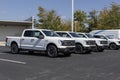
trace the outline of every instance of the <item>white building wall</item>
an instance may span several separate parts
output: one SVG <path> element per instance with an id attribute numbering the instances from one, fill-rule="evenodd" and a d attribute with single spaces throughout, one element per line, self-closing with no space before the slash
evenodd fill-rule
<path id="1" fill-rule="evenodd" d="M 4 41 L 7 35 L 8 36 L 21 36 L 22 31 L 27 28 L 28 28 L 30 27 L 20 26 L 0 26 L 0 41 Z"/>

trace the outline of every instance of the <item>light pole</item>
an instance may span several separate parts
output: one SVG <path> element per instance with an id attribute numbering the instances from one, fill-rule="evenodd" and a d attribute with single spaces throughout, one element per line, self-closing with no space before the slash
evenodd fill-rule
<path id="1" fill-rule="evenodd" d="M 71 23 L 72 29 L 72 33 L 74 30 L 74 0 L 72 0 L 72 25 Z"/>
<path id="2" fill-rule="evenodd" d="M 32 29 L 36 28 L 34 26 L 34 16 L 32 16 Z"/>

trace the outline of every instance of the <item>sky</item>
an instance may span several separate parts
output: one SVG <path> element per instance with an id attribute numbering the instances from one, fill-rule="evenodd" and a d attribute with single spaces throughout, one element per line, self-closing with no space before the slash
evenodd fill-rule
<path id="1" fill-rule="evenodd" d="M 72 0 L 0 0 L 0 20 L 11 20 L 22 21 L 32 16 L 35 16 L 33 17 L 38 18 L 37 14 L 39 13 L 38 11 L 38 7 L 41 6 L 45 9 L 48 10 L 52 10 L 52 9 L 56 11 L 58 15 L 65 19 L 71 19 L 72 15 Z M 116 2 L 114 3 L 120 4 L 120 0 L 74 0 L 74 11 L 77 10 L 84 10 L 86 12 L 90 12 L 92 10 L 97 10 L 99 11 L 105 8 L 105 7 L 109 7 L 112 2 Z"/>

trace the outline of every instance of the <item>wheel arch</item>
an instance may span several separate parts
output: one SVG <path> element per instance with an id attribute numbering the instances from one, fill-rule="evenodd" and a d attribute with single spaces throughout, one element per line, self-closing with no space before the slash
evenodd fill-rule
<path id="1" fill-rule="evenodd" d="M 116 46 L 116 43 L 115 42 L 111 42 L 109 45 L 110 47 L 111 44 L 115 44 Z"/>
<path id="2" fill-rule="evenodd" d="M 80 45 L 83 47 L 84 46 L 80 43 L 79 42 L 75 43 L 75 45 L 79 44 Z"/>
<path id="3" fill-rule="evenodd" d="M 16 44 L 18 46 L 17 42 L 13 41 L 12 41 L 10 45 L 11 47 L 12 44 Z"/>
<path id="4" fill-rule="evenodd" d="M 118 50 L 119 48 L 115 42 L 111 42 L 109 45 L 109 48 L 112 49 L 112 48 L 111 47 L 112 44 L 116 45 L 115 46 L 113 49 L 114 50 Z"/>
<path id="5" fill-rule="evenodd" d="M 46 47 L 46 51 L 49 45 L 54 45 L 57 49 L 59 48 L 55 45 L 57 44 L 51 43 L 49 43 Z"/>

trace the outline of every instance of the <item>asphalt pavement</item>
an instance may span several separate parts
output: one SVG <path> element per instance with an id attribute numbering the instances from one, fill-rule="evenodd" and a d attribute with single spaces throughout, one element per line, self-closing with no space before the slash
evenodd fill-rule
<path id="1" fill-rule="evenodd" d="M 45 55 L 42 53 L 32 53 L 22 52 L 19 54 L 12 54 L 10 53 L 10 49 L 3 46 L 1 47 L 0 48 L 0 80 L 120 80 L 120 50 L 106 50 L 103 52 L 93 52 L 90 54 L 73 54 L 69 57 L 60 56 L 56 58 L 50 58 Z"/>

